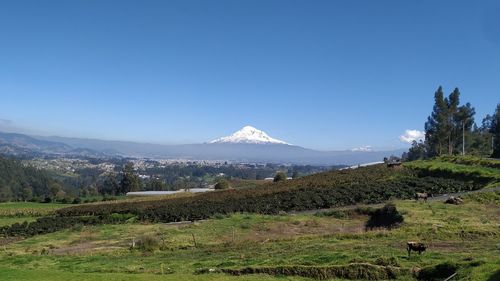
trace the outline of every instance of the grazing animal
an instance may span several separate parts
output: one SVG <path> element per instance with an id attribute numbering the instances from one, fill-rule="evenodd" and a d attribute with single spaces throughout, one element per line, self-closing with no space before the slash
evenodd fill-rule
<path id="1" fill-rule="evenodd" d="M 425 252 L 427 247 L 426 245 L 420 242 L 414 242 L 410 241 L 412 242 L 407 242 L 407 248 L 409 258 L 412 250 L 419 253 L 419 255 L 423 252 Z"/>
<path id="2" fill-rule="evenodd" d="M 415 200 L 418 201 L 419 199 L 423 199 L 426 203 L 427 202 L 427 198 L 429 197 L 428 193 L 416 193 L 415 196 Z"/>

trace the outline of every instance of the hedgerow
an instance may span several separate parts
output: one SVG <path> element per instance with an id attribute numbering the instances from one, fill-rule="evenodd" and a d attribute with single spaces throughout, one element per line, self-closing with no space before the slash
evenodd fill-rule
<path id="1" fill-rule="evenodd" d="M 33 222 L 16 223 L 9 226 L 0 227 L 0 236 L 20 236 L 27 237 L 42 234 L 55 232 L 64 229 L 70 228 L 76 225 L 97 225 L 107 223 L 123 223 L 134 216 L 130 214 L 108 214 L 110 215 L 98 216 L 84 216 L 64 217 L 54 216 L 42 217 Z"/>

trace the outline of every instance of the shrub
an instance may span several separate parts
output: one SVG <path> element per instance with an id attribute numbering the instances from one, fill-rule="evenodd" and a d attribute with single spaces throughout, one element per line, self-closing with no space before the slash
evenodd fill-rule
<path id="1" fill-rule="evenodd" d="M 286 181 L 287 179 L 287 175 L 283 172 L 278 172 L 275 176 L 273 181 L 275 182 Z"/>
<path id="2" fill-rule="evenodd" d="M 403 216 L 397 211 L 396 206 L 392 203 L 388 203 L 383 207 L 374 211 L 371 215 L 370 218 L 366 224 L 366 227 L 370 229 L 378 227 L 391 228 L 395 227 L 403 222 L 404 220 Z"/>
<path id="3" fill-rule="evenodd" d="M 435 266 L 426 267 L 422 268 L 418 274 L 417 278 L 420 280 L 431 281 L 438 280 L 442 280 L 450 276 L 458 270 L 458 265 L 454 263 L 447 262 L 445 263 L 439 264 Z"/>
<path id="4" fill-rule="evenodd" d="M 217 190 L 221 190 L 228 189 L 230 188 L 229 182 L 227 180 L 223 179 L 219 179 L 215 186 L 213 187 Z"/>
<path id="5" fill-rule="evenodd" d="M 151 235 L 144 235 L 139 237 L 136 243 L 136 247 L 141 250 L 147 252 L 152 252 L 159 249 L 161 244 L 159 239 L 155 236 Z"/>
<path id="6" fill-rule="evenodd" d="M 80 204 L 81 202 L 81 198 L 80 197 L 76 197 L 72 202 L 72 204 Z"/>

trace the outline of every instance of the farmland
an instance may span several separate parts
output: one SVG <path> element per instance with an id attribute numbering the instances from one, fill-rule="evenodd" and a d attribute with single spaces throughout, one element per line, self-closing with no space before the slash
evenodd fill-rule
<path id="1" fill-rule="evenodd" d="M 15 236 L 15 241 L 4 243 L 0 256 L 0 273 L 4 280 L 257 280 L 308 280 L 319 279 L 327 273 L 342 278 L 363 273 L 366 279 L 382 279 L 389 270 L 395 280 L 415 280 L 417 270 L 436 277 L 436 265 L 458 273 L 455 280 L 496 280 L 499 274 L 500 236 L 500 192 L 484 192 L 464 196 L 462 205 L 444 204 L 441 200 L 416 202 L 409 198 L 414 191 L 453 192 L 481 188 L 470 178 L 461 180 L 455 172 L 454 177 L 419 175 L 412 169 L 393 170 L 380 166 L 352 170 L 322 173 L 283 183 L 269 184 L 247 189 L 215 192 L 210 195 L 133 200 L 78 205 L 61 209 L 59 204 L 47 205 L 40 214 L 33 214 L 32 221 L 40 215 L 68 220 L 88 216 L 104 219 L 91 224 L 77 223 L 53 232 L 25 237 Z M 365 226 L 370 217 L 366 204 L 382 203 L 392 201 L 404 219 L 403 223 L 391 229 L 377 228 L 369 230 Z M 422 255 L 412 254 L 409 258 L 406 249 L 406 241 L 421 241 L 429 246 Z M 162 209 L 178 211 L 182 206 L 196 206 L 205 213 L 181 211 L 180 216 L 151 215 Z M 440 159 L 428 164 L 436 165 L 440 163 L 448 168 L 466 164 Z M 6 203 L 0 210 L 22 210 L 25 203 Z M 121 219 L 116 223 L 108 223 L 111 217 Z M 196 219 L 180 219 L 187 215 L 194 215 Z M 241 198 L 245 198 L 252 203 L 245 206 Z M 356 188 L 362 190 L 365 195 L 355 193 Z M 355 200 L 345 200 L 347 194 Z M 105 212 L 112 212 L 113 216 L 105 216 Z M 489 181 L 481 185 L 494 185 Z M 38 207 L 26 205 L 25 209 Z M 234 206 L 225 210 L 222 206 Z"/>

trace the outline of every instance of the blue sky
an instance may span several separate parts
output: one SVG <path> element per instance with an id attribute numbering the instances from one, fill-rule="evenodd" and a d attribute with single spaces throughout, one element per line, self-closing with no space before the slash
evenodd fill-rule
<path id="1" fill-rule="evenodd" d="M 434 90 L 441 84 L 448 94 L 456 85 L 462 91 L 462 101 L 470 101 L 477 111 L 476 122 L 493 111 L 500 98 L 500 12 L 500 5 L 490 1 L 278 1 L 269 0 L 235 1 L 24 1 L 0 1 L 0 129 L 51 135 L 142 141 L 171 144 L 204 142 L 229 134 L 245 125 L 251 125 L 263 130 L 273 137 L 306 147 L 326 150 L 345 149 L 367 145 L 382 149 L 406 146 L 398 139 L 408 128 L 421 130 L 432 108 Z"/>

